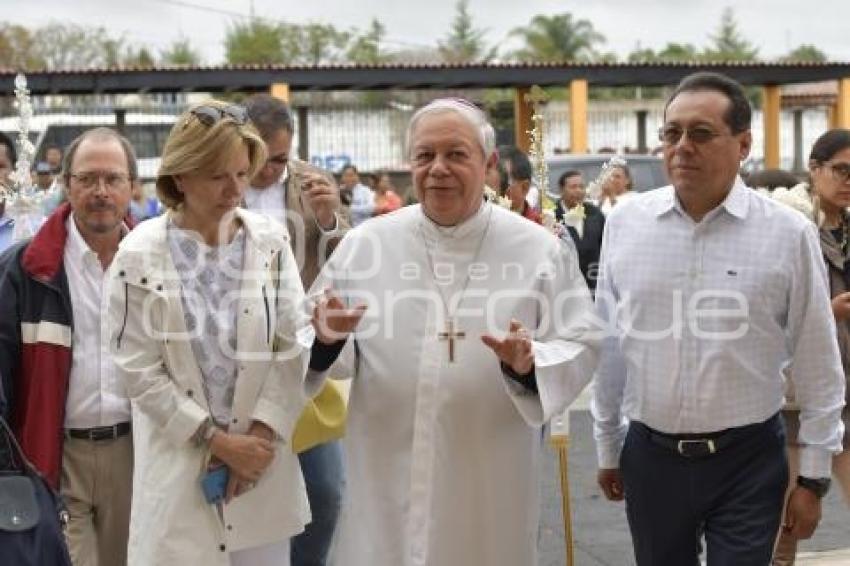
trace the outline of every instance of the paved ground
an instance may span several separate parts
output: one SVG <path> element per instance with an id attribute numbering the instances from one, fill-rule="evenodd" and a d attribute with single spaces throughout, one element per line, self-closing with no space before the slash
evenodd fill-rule
<path id="1" fill-rule="evenodd" d="M 570 486 L 572 498 L 575 566 L 634 566 L 634 561 L 623 506 L 609 502 L 602 497 L 595 484 L 596 462 L 591 429 L 591 417 L 586 409 L 578 409 L 570 415 Z M 814 538 L 802 544 L 798 566 L 850 566 L 850 512 L 834 489 L 825 498 L 824 518 Z M 557 460 L 553 450 L 547 449 L 542 473 L 541 486 L 543 496 L 542 527 L 540 542 L 541 557 L 538 566 L 564 566 L 566 562 L 562 530 Z"/>

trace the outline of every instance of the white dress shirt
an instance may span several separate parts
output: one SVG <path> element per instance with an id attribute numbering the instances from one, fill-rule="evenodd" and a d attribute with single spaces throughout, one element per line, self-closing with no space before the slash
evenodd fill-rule
<path id="1" fill-rule="evenodd" d="M 280 180 L 263 189 L 259 189 L 252 187 L 248 187 L 244 195 L 245 207 L 250 210 L 262 212 L 271 218 L 286 226 L 286 194 L 285 192 L 286 174 Z"/>
<path id="2" fill-rule="evenodd" d="M 597 310 L 608 326 L 594 389 L 593 410 L 600 468 L 616 468 L 629 418 L 666 433 L 696 433 L 717 431 L 764 421 L 782 409 L 785 387 L 782 369 L 789 368 L 801 406 L 801 474 L 810 477 L 830 477 L 831 454 L 840 451 L 843 431 L 840 415 L 844 400 L 844 376 L 839 356 L 825 269 L 814 224 L 798 213 L 750 190 L 738 179 L 726 199 L 698 223 L 685 213 L 671 186 L 635 196 L 614 208 L 606 223 L 596 298 Z"/>
<path id="3" fill-rule="evenodd" d="M 73 343 L 69 386 L 66 404 L 65 427 L 79 429 L 107 426 L 130 421 L 130 404 L 111 357 L 109 343 L 108 312 L 108 294 L 105 290 L 105 272 L 95 252 L 91 250 L 79 232 L 72 213 L 66 221 L 67 237 L 63 259 L 69 287 L 73 317 Z"/>

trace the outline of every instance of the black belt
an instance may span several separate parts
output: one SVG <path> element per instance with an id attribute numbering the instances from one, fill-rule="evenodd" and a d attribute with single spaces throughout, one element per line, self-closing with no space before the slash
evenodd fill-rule
<path id="1" fill-rule="evenodd" d="M 713 432 L 690 434 L 670 434 L 657 431 L 637 421 L 631 422 L 643 431 L 653 443 L 675 452 L 685 457 L 703 457 L 712 455 L 753 434 L 768 426 L 772 426 L 779 417 L 778 413 L 764 422 Z"/>
<path id="2" fill-rule="evenodd" d="M 112 440 L 129 434 L 131 430 L 131 425 L 128 421 L 110 426 L 97 427 L 85 429 L 65 429 L 66 436 L 70 438 L 83 439 L 94 441 Z"/>

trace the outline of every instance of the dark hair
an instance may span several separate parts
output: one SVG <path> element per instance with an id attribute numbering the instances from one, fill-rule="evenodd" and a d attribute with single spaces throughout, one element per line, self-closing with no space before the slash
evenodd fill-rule
<path id="1" fill-rule="evenodd" d="M 750 129 L 751 125 L 752 110 L 743 88 L 738 82 L 722 74 L 711 72 L 699 72 L 687 76 L 680 82 L 665 103 L 664 110 L 665 120 L 667 109 L 673 100 L 680 94 L 686 92 L 711 91 L 722 94 L 731 102 L 729 107 L 723 119 L 734 135 Z"/>
<path id="2" fill-rule="evenodd" d="M 523 152 L 518 149 L 514 149 L 508 154 L 507 159 L 510 163 L 510 177 L 516 180 L 522 181 L 527 180 L 531 180 L 532 176 L 532 167 L 528 156 Z"/>
<path id="3" fill-rule="evenodd" d="M 779 187 L 791 188 L 799 183 L 799 179 L 792 173 L 782 169 L 777 169 L 766 169 L 754 172 L 749 175 L 747 179 L 747 185 L 752 188 L 764 188 L 771 191 Z"/>
<path id="4" fill-rule="evenodd" d="M 15 167 L 17 160 L 17 155 L 14 142 L 4 133 L 0 131 L 0 145 L 7 147 L 7 156 L 9 159 L 13 168 Z"/>
<path id="5" fill-rule="evenodd" d="M 348 165 L 343 166 L 341 170 L 340 169 L 340 174 L 342 174 L 349 170 L 352 170 L 355 174 L 359 174 L 359 173 L 355 165 L 351 164 L 346 164 Z"/>
<path id="6" fill-rule="evenodd" d="M 850 148 L 850 130 L 846 129 L 837 128 L 829 130 L 820 136 L 813 145 L 811 150 L 809 160 L 819 163 L 823 163 L 829 160 L 837 153 L 847 148 Z"/>
<path id="7" fill-rule="evenodd" d="M 558 187 L 562 189 L 565 185 L 567 179 L 574 176 L 580 176 L 582 175 L 581 171 L 575 169 L 571 169 L 566 171 L 559 177 L 558 182 Z"/>
<path id="8" fill-rule="evenodd" d="M 70 184 L 71 167 L 80 144 L 87 139 L 91 138 L 103 141 L 108 140 L 114 140 L 118 141 L 124 152 L 127 162 L 127 167 L 131 182 L 138 178 L 138 170 L 135 152 L 129 141 L 122 135 L 115 130 L 107 127 L 98 127 L 83 132 L 69 144 L 67 151 L 63 158 L 61 175 L 66 187 Z"/>
<path id="9" fill-rule="evenodd" d="M 244 106 L 250 120 L 263 138 L 268 138 L 280 130 L 284 130 L 292 134 L 295 130 L 291 112 L 287 104 L 280 100 L 267 94 L 257 94 L 247 99 Z"/>

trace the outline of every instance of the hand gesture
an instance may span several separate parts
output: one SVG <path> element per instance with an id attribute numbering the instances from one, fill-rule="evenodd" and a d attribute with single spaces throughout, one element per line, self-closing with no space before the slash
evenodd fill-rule
<path id="1" fill-rule="evenodd" d="M 304 173 L 302 179 L 302 193 L 306 198 L 308 206 L 312 209 L 318 223 L 323 230 L 333 230 L 335 222 L 335 213 L 340 207 L 339 191 L 336 184 L 323 175 L 317 172 L 310 171 Z"/>
<path id="2" fill-rule="evenodd" d="M 616 468 L 611 469 L 599 469 L 597 475 L 597 483 L 602 490 L 606 498 L 611 501 L 620 501 L 624 499 L 625 491 L 620 470 Z"/>
<path id="3" fill-rule="evenodd" d="M 347 338 L 350 333 L 354 331 L 362 318 L 367 308 L 366 304 L 360 304 L 351 309 L 347 308 L 344 302 L 331 289 L 326 289 L 314 307 L 312 321 L 318 340 L 325 344 L 330 344 Z"/>
<path id="4" fill-rule="evenodd" d="M 503 341 L 488 334 L 484 334 L 481 338 L 485 345 L 492 349 L 499 359 L 519 375 L 525 375 L 531 372 L 534 366 L 534 360 L 531 341 L 526 330 L 519 321 L 511 319 L 509 332 Z"/>
<path id="5" fill-rule="evenodd" d="M 787 504 L 784 523 L 782 528 L 793 537 L 799 540 L 811 538 L 821 518 L 821 501 L 813 492 L 805 488 L 797 486 L 792 491 Z"/>

